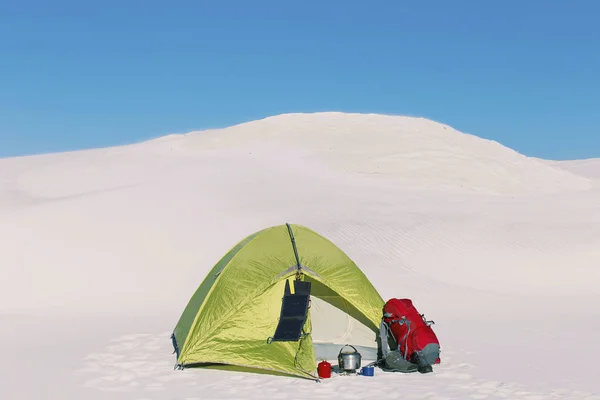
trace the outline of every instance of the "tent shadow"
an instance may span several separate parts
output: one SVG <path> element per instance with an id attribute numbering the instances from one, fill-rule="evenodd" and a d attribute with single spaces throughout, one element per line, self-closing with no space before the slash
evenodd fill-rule
<path id="1" fill-rule="evenodd" d="M 289 374 L 279 371 L 265 369 L 254 367 L 240 366 L 236 365 L 215 363 L 198 363 L 194 364 L 188 365 L 184 369 L 204 369 L 225 371 L 234 372 L 251 373 L 259 375 L 264 375 L 284 377 L 297 379 L 300 377 L 297 375 Z"/>

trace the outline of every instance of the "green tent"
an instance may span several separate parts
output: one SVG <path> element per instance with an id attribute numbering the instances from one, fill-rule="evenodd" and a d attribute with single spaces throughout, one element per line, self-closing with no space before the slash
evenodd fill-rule
<path id="1" fill-rule="evenodd" d="M 330 241 L 308 228 L 298 225 L 286 224 L 264 229 L 245 238 L 236 245 L 213 267 L 192 297 L 182 314 L 173 332 L 172 338 L 179 368 L 207 366 L 224 366 L 235 369 L 303 377 L 317 380 L 316 368 L 318 359 L 335 360 L 340 349 L 346 344 L 351 344 L 360 351 L 364 359 L 376 359 L 378 349 L 377 335 L 384 301 L 369 280 L 346 254 Z"/>

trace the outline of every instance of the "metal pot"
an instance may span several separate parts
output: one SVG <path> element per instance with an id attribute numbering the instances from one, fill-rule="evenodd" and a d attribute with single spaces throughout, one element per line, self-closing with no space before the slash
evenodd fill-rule
<path id="1" fill-rule="evenodd" d="M 361 354 L 351 345 L 346 345 L 341 348 L 338 357 L 338 363 L 340 370 L 349 372 L 353 372 L 359 369 L 361 365 Z M 351 352 L 342 352 L 346 346 L 350 346 L 355 351 Z"/>

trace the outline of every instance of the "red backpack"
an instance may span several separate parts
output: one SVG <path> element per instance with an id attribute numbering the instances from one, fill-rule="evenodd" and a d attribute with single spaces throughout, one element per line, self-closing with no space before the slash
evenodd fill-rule
<path id="1" fill-rule="evenodd" d="M 396 342 L 398 350 L 404 359 L 419 366 L 419 371 L 424 372 L 429 372 L 432 370 L 431 365 L 440 363 L 440 345 L 438 339 L 431 326 L 435 322 L 426 320 L 423 314 L 419 313 L 410 299 L 400 299 L 392 298 L 384 305 L 383 312 L 383 321 Z"/>

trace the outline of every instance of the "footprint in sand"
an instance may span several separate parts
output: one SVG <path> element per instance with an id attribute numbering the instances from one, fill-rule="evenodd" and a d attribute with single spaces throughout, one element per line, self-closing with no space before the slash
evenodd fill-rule
<path id="1" fill-rule="evenodd" d="M 91 377 L 82 384 L 86 387 L 93 388 L 104 391 L 130 391 L 134 390 L 153 391 L 161 391 L 165 389 L 164 384 L 171 381 L 183 382 L 192 381 L 191 376 L 187 374 L 173 374 L 173 362 L 171 345 L 169 335 L 131 334 L 114 339 L 109 342 L 104 353 L 95 353 L 86 357 L 84 366 L 75 373 L 78 375 Z"/>

